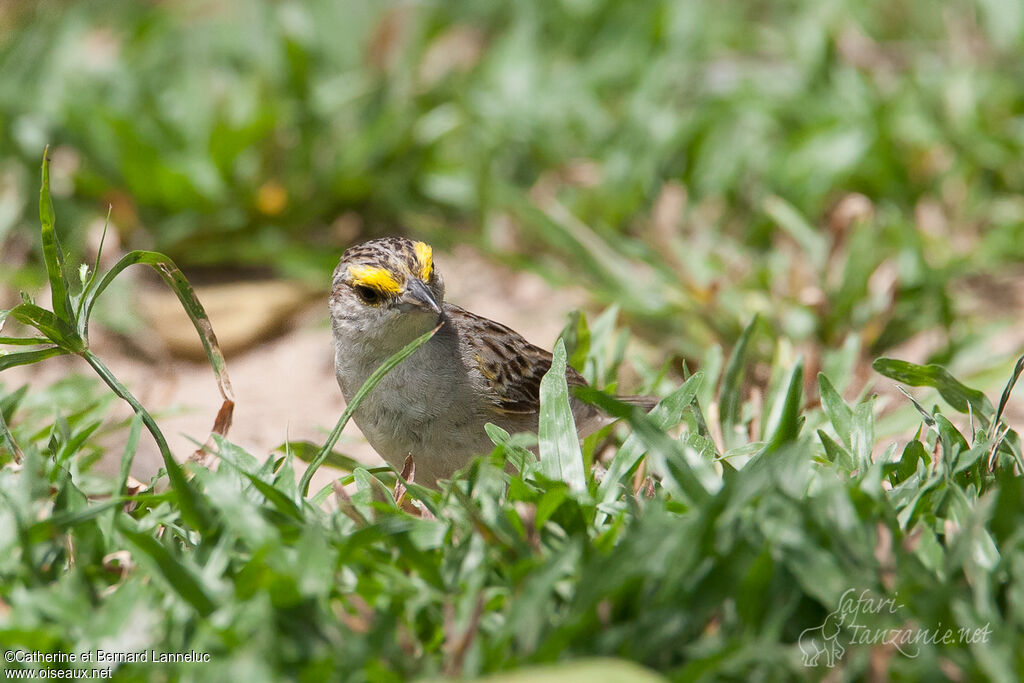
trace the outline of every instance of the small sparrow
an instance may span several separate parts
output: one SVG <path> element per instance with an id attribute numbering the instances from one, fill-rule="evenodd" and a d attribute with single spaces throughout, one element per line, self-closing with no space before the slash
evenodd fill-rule
<path id="1" fill-rule="evenodd" d="M 403 238 L 382 238 L 355 245 L 346 250 L 333 274 L 330 306 L 335 354 L 336 376 L 346 401 L 350 401 L 375 368 L 410 342 L 439 325 L 435 335 L 395 368 L 368 394 L 352 416 L 372 447 L 390 464 L 401 471 L 408 455 L 413 457 L 416 482 L 433 486 L 438 479 L 448 478 L 475 456 L 493 450 L 483 425 L 490 422 L 512 433 L 537 430 L 540 380 L 551 366 L 551 353 L 531 344 L 510 328 L 444 301 L 444 281 L 433 263 L 431 246 Z M 578 433 L 581 439 L 612 420 L 597 408 L 571 397 L 570 402 Z M 638 396 L 619 398 L 649 410 L 657 398 Z M 569 386 L 586 384 L 585 379 L 570 366 L 565 373 Z"/>

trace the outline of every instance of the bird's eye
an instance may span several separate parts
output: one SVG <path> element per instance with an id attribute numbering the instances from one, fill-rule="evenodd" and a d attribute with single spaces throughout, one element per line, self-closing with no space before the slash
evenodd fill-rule
<path id="1" fill-rule="evenodd" d="M 364 303 L 372 305 L 379 303 L 381 299 L 381 295 L 379 291 L 371 287 L 363 285 L 359 285 L 354 288 L 357 295 Z"/>

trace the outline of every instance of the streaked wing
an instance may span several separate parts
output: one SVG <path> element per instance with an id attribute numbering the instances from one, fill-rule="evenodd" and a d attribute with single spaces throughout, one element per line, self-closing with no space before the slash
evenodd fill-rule
<path id="1" fill-rule="evenodd" d="M 520 335 L 504 325 L 476 315 L 446 303 L 445 310 L 449 318 L 460 331 L 460 335 L 467 345 L 467 362 L 475 365 L 487 383 L 488 398 L 493 402 L 495 412 L 517 414 L 536 413 L 539 409 L 539 393 L 541 379 L 550 368 L 552 360 L 551 353 L 529 343 Z M 577 371 L 569 366 L 566 375 L 568 385 L 585 385 L 586 381 Z"/>

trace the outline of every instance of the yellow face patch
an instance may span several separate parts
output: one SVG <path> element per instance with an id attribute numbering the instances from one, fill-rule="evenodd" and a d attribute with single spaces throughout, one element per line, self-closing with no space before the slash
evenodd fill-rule
<path id="1" fill-rule="evenodd" d="M 432 248 L 423 242 L 416 242 L 414 248 L 419 268 L 418 276 L 425 282 L 429 280 L 432 270 Z"/>
<path id="2" fill-rule="evenodd" d="M 369 287 L 389 295 L 396 295 L 402 292 L 402 286 L 389 271 L 379 267 L 360 265 L 350 265 L 347 270 L 354 286 L 362 286 Z"/>

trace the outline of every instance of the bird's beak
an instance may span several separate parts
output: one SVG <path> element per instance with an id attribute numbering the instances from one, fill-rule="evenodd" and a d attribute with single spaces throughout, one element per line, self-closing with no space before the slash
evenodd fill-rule
<path id="1" fill-rule="evenodd" d="M 432 311 L 440 316 L 442 312 L 441 307 L 428 287 L 420 280 L 416 278 L 409 278 L 407 286 L 405 290 L 399 299 L 399 306 L 404 310 L 408 310 L 412 308 L 418 308 Z"/>

